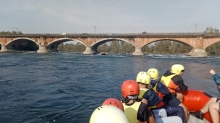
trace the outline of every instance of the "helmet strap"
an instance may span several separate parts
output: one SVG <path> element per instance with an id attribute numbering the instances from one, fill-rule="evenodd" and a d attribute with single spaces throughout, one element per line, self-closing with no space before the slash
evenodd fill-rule
<path id="1" fill-rule="evenodd" d="M 136 96 L 127 96 L 123 101 L 123 103 L 127 103 L 126 104 L 131 100 L 136 100 L 138 97 L 138 95 L 134 95 Z"/>
<path id="2" fill-rule="evenodd" d="M 136 101 L 136 99 L 127 99 L 125 103 L 128 107 L 129 106 L 133 105 Z"/>

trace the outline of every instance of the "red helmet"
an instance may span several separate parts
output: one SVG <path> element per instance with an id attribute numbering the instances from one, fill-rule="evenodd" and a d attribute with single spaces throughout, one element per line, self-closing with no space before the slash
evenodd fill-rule
<path id="1" fill-rule="evenodd" d="M 124 106 L 123 108 L 122 101 L 121 103 L 118 99 L 114 98 L 109 98 L 105 100 L 102 104 L 103 105 L 112 105 L 117 107 L 123 111 L 124 111 Z"/>
<path id="2" fill-rule="evenodd" d="M 137 82 L 133 80 L 127 80 L 123 82 L 121 86 L 121 91 L 123 98 L 126 98 L 127 96 L 138 95 L 139 95 L 140 91 L 139 86 Z"/>

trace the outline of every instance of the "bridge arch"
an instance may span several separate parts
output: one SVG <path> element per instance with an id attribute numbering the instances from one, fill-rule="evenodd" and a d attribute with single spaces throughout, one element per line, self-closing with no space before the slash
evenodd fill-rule
<path id="1" fill-rule="evenodd" d="M 176 42 L 187 45 L 187 46 L 194 47 L 192 45 L 186 42 L 180 40 L 172 39 L 156 39 L 158 40 L 153 40 L 144 44 L 142 47 L 146 46 L 147 45 L 155 42 L 164 41 L 171 41 Z"/>
<path id="2" fill-rule="evenodd" d="M 58 38 L 60 39 L 56 39 L 52 41 L 47 44 L 47 49 L 51 51 L 57 51 L 58 45 L 59 45 L 65 42 L 70 41 L 76 41 L 84 45 L 85 47 L 86 45 L 86 44 L 80 40 L 76 39 L 68 38 Z"/>
<path id="3" fill-rule="evenodd" d="M 177 53 L 182 53 L 186 54 L 191 52 L 193 48 L 192 46 L 185 42 L 184 42 L 177 40 L 165 39 L 161 39 L 159 40 L 155 40 L 151 42 L 146 43 L 142 48 L 141 46 L 141 51 L 145 53 L 166 53 L 164 54 L 169 53 L 167 54 L 171 53 L 171 54 L 176 52 Z"/>
<path id="4" fill-rule="evenodd" d="M 77 39 L 67 38 L 58 38 L 60 39 L 56 39 L 48 43 L 47 46 L 52 45 L 54 43 L 58 43 L 59 44 L 69 41 L 76 41 L 81 43 L 86 46 L 87 45 L 83 42 Z"/>
<path id="5" fill-rule="evenodd" d="M 126 39 L 120 38 L 104 38 L 102 39 L 101 39 L 91 44 L 91 50 L 92 48 L 95 52 L 99 52 L 97 50 L 98 46 L 100 46 L 100 45 L 110 41 L 123 41 L 128 43 L 132 45 L 133 46 L 135 46 L 134 42 L 130 41 Z"/>
<path id="6" fill-rule="evenodd" d="M 6 46 L 15 41 L 20 40 L 28 40 L 33 42 L 37 45 L 39 46 L 39 43 L 34 40 L 30 38 L 14 38 L 14 39 L 9 41 L 5 44 Z"/>
<path id="7" fill-rule="evenodd" d="M 36 45 L 37 46 L 35 46 L 31 44 L 31 48 L 29 49 L 28 47 L 28 50 L 32 49 L 30 50 L 37 50 L 39 47 L 39 43 L 34 40 L 34 39 L 22 37 L 23 38 L 15 38 L 12 40 L 7 41 L 7 43 L 5 45 L 8 50 L 14 50 L 13 45 L 20 44 L 20 42 L 28 41 L 31 42 Z"/>
<path id="8" fill-rule="evenodd" d="M 204 49 L 206 49 L 210 46 L 216 43 L 220 42 L 220 39 L 206 39 L 204 42 Z"/>
<path id="9" fill-rule="evenodd" d="M 181 41 L 181 39 L 169 38 L 163 38 L 159 39 L 152 39 L 149 41 L 145 42 L 142 46 L 143 47 L 149 44 L 160 41 L 172 41 L 176 42 L 187 45 L 191 47 L 193 47 L 192 43 L 191 43 L 187 41 L 182 39 Z"/>
<path id="10" fill-rule="evenodd" d="M 211 42 L 211 43 L 206 46 L 208 47 L 205 47 L 206 52 L 211 55 L 219 55 L 219 50 L 218 50 L 220 47 L 220 40 L 215 40 L 217 41 Z"/>

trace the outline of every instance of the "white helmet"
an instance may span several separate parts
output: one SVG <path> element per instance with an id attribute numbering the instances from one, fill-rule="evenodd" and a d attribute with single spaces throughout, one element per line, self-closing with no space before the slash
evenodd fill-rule
<path id="1" fill-rule="evenodd" d="M 90 119 L 89 123 L 129 123 L 129 121 L 127 117 L 124 112 L 115 106 L 109 105 L 103 105 L 105 106 L 101 106 L 95 109 L 92 114 L 90 118 Z"/>

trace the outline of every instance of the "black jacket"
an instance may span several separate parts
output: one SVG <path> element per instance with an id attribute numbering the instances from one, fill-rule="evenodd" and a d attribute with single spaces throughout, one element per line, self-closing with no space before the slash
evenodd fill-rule
<path id="1" fill-rule="evenodd" d="M 184 84 L 183 78 L 180 76 L 177 75 L 171 78 L 174 83 L 179 86 L 179 89 L 184 92 L 185 91 L 188 89 L 188 86 Z M 163 76 L 167 77 L 165 76 L 169 76 L 175 73 L 171 73 L 168 69 L 163 75 Z"/>

